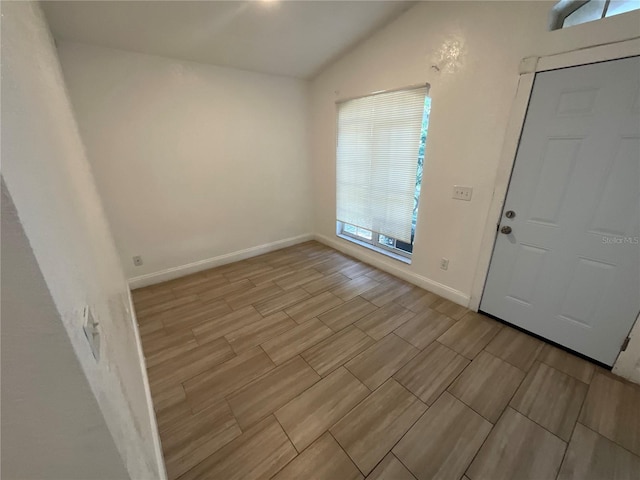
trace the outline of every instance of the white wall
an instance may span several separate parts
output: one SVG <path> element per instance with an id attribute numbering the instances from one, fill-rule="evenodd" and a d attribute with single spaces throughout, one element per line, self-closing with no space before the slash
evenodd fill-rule
<path id="1" fill-rule="evenodd" d="M 71 345 L 69 338 L 51 297 L 7 191 L 2 184 L 1 253 L 2 258 L 1 285 L 2 323 L 1 327 L 2 397 L 2 438 L 1 477 L 8 479 L 125 479 L 128 475 L 98 405 Z"/>
<path id="2" fill-rule="evenodd" d="M 141 352 L 125 276 L 120 266 L 111 235 L 84 151 L 66 92 L 55 49 L 38 3 L 2 2 L 2 147 L 2 174 L 38 264 L 74 350 L 130 476 L 137 479 L 164 478 L 164 472 Z M 94 359 L 82 330 L 82 311 L 85 305 L 90 305 L 98 322 L 102 340 L 100 361 Z M 12 438 L 3 437 L 3 448 Z M 31 293 L 25 285 L 25 295 Z"/>
<path id="3" fill-rule="evenodd" d="M 314 231 L 322 240 L 465 305 L 469 301 L 480 255 L 482 239 L 496 180 L 496 175 L 504 136 L 519 77 L 518 70 L 520 60 L 526 57 L 548 55 L 640 36 L 640 11 L 552 32 L 547 31 L 549 9 L 555 2 L 451 2 L 421 2 L 351 51 L 316 77 L 311 86 Z M 427 143 L 422 192 L 412 265 L 406 265 L 360 249 L 335 236 L 335 100 L 381 90 L 422 83 L 431 83 L 432 108 Z M 637 366 L 640 361 L 640 325 L 636 325 L 634 339 L 622 358 L 628 367 L 615 369 L 621 375 L 638 378 Z M 452 200 L 451 191 L 454 184 L 474 186 L 472 202 Z M 446 272 L 439 268 L 440 257 L 451 259 Z"/>
<path id="4" fill-rule="evenodd" d="M 484 228 L 492 196 L 503 139 L 518 80 L 518 67 L 521 59 L 528 56 L 549 54 L 632 37 L 640 35 L 640 16 L 638 12 L 553 32 L 547 32 L 548 13 L 553 2 L 488 2 L 421 2 L 358 46 L 315 78 L 311 87 L 313 176 L 314 182 L 314 231 L 340 248 L 349 248 L 347 242 L 335 237 L 335 100 L 376 91 L 427 82 L 431 84 L 432 108 L 426 150 L 426 157 L 413 260 L 410 267 L 372 253 L 368 258 L 426 286 L 460 303 L 469 302 Z M 474 186 L 472 202 L 457 201 L 450 198 L 454 184 Z M 449 268 L 446 272 L 438 267 L 442 256 L 450 259 Z"/>
<path id="5" fill-rule="evenodd" d="M 60 41 L 58 49 L 64 74 L 81 131 L 126 273 L 130 278 L 155 273 L 289 238 L 311 233 L 307 90 L 307 83 L 299 80 Z M 136 268 L 132 263 L 132 255 L 143 255 L 144 265 Z M 151 281 L 166 279 L 166 275 L 152 276 Z M 181 269 L 176 275 L 189 273 Z M 205 262 L 200 268 L 213 265 Z"/>

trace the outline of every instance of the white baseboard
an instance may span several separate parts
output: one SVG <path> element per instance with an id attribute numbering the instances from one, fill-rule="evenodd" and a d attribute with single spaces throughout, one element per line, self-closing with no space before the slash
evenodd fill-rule
<path id="1" fill-rule="evenodd" d="M 128 280 L 129 286 L 132 289 L 153 285 L 201 271 L 242 260 L 280 249 L 314 239 L 314 234 L 304 234 L 299 236 L 289 238 L 266 244 L 261 245 L 195 262 L 131 278 Z"/>
<path id="2" fill-rule="evenodd" d="M 131 289 L 135 289 L 160 283 L 201 271 L 242 260 L 314 239 L 324 244 L 369 264 L 417 286 L 428 290 L 465 307 L 469 306 L 470 296 L 450 287 L 415 273 L 410 272 L 386 259 L 369 251 L 350 244 L 337 238 L 333 239 L 320 234 L 306 234 L 273 242 L 175 267 L 131 278 L 128 282 Z"/>
<path id="3" fill-rule="evenodd" d="M 156 415 L 151 394 L 147 368 L 136 315 L 132 296 L 130 291 L 128 291 L 128 304 L 136 341 L 136 352 L 138 356 L 138 360 L 140 364 L 143 381 L 143 387 L 145 391 L 145 398 L 149 414 L 149 419 L 152 435 L 152 439 L 159 476 L 159 480 L 167 480 L 168 476 L 166 470 L 157 421 Z"/>
<path id="4" fill-rule="evenodd" d="M 408 271 L 400 265 L 395 265 L 381 255 L 377 255 L 364 248 L 353 245 L 346 241 L 336 238 L 330 238 L 316 233 L 314 237 L 317 241 L 367 263 L 377 268 L 424 289 L 428 290 L 455 303 L 468 307 L 470 302 L 470 296 L 462 292 L 440 283 L 417 274 Z"/>

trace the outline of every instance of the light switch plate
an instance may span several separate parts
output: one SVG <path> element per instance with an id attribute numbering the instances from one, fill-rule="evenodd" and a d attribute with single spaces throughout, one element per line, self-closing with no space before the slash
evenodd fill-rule
<path id="1" fill-rule="evenodd" d="M 98 328 L 98 323 L 95 319 L 89 306 L 85 306 L 83 313 L 83 329 L 95 359 L 99 361 L 100 353 L 100 336 Z"/>
<path id="2" fill-rule="evenodd" d="M 466 201 L 470 201 L 472 197 L 473 188 L 468 186 L 454 185 L 452 198 Z"/>

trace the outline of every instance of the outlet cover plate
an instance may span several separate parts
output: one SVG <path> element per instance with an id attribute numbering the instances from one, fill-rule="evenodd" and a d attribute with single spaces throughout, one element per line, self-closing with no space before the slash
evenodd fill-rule
<path id="1" fill-rule="evenodd" d="M 469 186 L 454 185 L 452 198 L 461 200 L 466 201 L 471 201 L 473 190 L 473 188 Z"/>

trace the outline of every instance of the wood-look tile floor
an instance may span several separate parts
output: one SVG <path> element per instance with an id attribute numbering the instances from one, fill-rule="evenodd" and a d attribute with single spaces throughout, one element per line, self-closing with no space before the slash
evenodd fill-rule
<path id="1" fill-rule="evenodd" d="M 381 479 L 640 479 L 640 388 L 582 359 L 412 285 L 315 242 L 310 242 L 132 292 L 133 294 L 169 479 L 316 479 L 320 480 Z"/>

